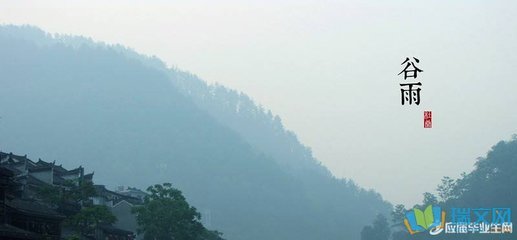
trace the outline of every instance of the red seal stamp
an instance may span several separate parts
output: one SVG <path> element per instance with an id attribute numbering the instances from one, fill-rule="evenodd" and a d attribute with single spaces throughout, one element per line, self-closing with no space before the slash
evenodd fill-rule
<path id="1" fill-rule="evenodd" d="M 432 128 L 432 111 L 424 111 L 424 128 Z"/>

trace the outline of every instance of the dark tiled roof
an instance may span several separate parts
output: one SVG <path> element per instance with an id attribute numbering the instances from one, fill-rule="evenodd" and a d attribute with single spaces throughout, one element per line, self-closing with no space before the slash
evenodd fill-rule
<path id="1" fill-rule="evenodd" d="M 27 167 L 29 168 L 33 167 L 37 167 L 38 165 L 34 162 L 29 159 L 25 162 L 27 163 Z"/>
<path id="2" fill-rule="evenodd" d="M 36 172 L 45 171 L 49 170 L 53 168 L 55 175 L 64 176 L 75 175 L 84 173 L 84 168 L 81 166 L 72 170 L 68 170 L 60 165 L 55 165 L 55 161 L 53 162 L 47 162 L 40 159 L 36 162 L 32 161 L 25 156 L 21 156 L 15 155 L 11 153 L 0 152 L 0 160 L 6 160 L 0 165 L 4 166 L 8 166 L 12 167 L 21 165 L 27 163 L 27 168 L 32 172 Z M 4 162 L 8 160 L 8 162 Z"/>
<path id="3" fill-rule="evenodd" d="M 22 160 L 27 159 L 27 155 L 22 156 L 20 155 L 16 155 L 11 152 L 12 153 L 8 153 L 0 152 L 0 159 L 2 159 L 2 160 L 6 158 L 9 158 L 15 160 Z"/>
<path id="4" fill-rule="evenodd" d="M 29 168 L 29 172 L 37 172 L 48 171 L 52 170 L 52 166 L 39 166 L 35 167 Z"/>
<path id="5" fill-rule="evenodd" d="M 40 239 L 43 237 L 39 235 L 7 224 L 0 224 L 0 239 Z"/>
<path id="6" fill-rule="evenodd" d="M 54 166 L 54 171 L 55 171 L 59 173 L 64 173 L 68 171 L 67 169 L 66 171 L 66 169 L 61 166 L 63 165 L 58 165 Z"/>
<path id="7" fill-rule="evenodd" d="M 13 165 L 0 165 L 3 167 L 7 169 L 8 169 L 14 173 L 14 175 L 18 175 L 22 174 L 22 171 L 17 168 L 12 166 Z"/>
<path id="8" fill-rule="evenodd" d="M 4 166 L 0 167 L 0 175 L 2 176 L 13 177 L 15 174 L 15 170 L 17 169 L 13 169 L 8 166 Z"/>
<path id="9" fill-rule="evenodd" d="M 88 173 L 90 174 L 85 174 L 83 178 L 86 180 L 93 180 L 93 177 L 94 173 Z"/>
<path id="10" fill-rule="evenodd" d="M 142 204 L 142 202 L 139 198 L 126 195 L 112 191 L 108 190 L 104 185 L 94 185 L 94 186 L 97 196 L 101 196 L 104 197 L 109 200 L 112 200 L 114 205 L 123 200 L 124 200 L 132 204 L 137 205 Z"/>
<path id="11" fill-rule="evenodd" d="M 24 213 L 28 215 L 34 215 L 41 216 L 49 218 L 56 218 L 58 219 L 65 218 L 52 209 L 44 205 L 33 200 L 13 199 L 11 200 L 6 202 L 6 205 L 11 208 L 13 208 L 17 211 Z"/>
<path id="12" fill-rule="evenodd" d="M 44 161 L 40 159 L 38 159 L 38 161 L 34 164 L 41 166 L 51 166 L 52 164 L 52 163 Z"/>
<path id="13" fill-rule="evenodd" d="M 28 175 L 26 176 L 27 180 L 27 184 L 41 186 L 45 185 L 49 185 L 49 184 L 31 175 Z"/>
<path id="14" fill-rule="evenodd" d="M 84 170 L 81 166 L 75 169 L 69 170 L 61 174 L 63 176 L 78 174 L 82 173 Z"/>

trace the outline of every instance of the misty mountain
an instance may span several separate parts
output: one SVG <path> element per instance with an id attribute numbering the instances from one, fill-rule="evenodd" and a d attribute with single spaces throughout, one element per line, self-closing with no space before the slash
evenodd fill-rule
<path id="1" fill-rule="evenodd" d="M 497 223 L 495 220 L 511 222 L 511 210 L 517 207 L 516 197 L 517 193 L 511 188 L 517 184 L 517 150 L 517 135 L 514 135 L 510 140 L 498 142 L 487 152 L 486 156 L 478 158 L 474 165 L 474 169 L 468 173 L 464 172 L 456 179 L 446 176 L 442 178 L 442 182 L 436 187 L 437 195 L 427 192 L 423 194 L 424 198 L 421 204 L 416 204 L 414 208 L 422 209 L 429 205 L 439 206 L 446 211 L 446 222 L 455 222 L 453 214 L 457 214 L 451 209 L 463 209 L 461 213 L 473 223 L 480 221 L 482 222 Z M 406 212 L 411 210 L 402 205 L 395 205 L 393 212 L 393 225 L 397 225 L 402 228 L 393 227 L 392 239 L 399 240 L 425 240 L 431 237 L 427 234 L 418 234 L 412 235 L 402 226 Z M 462 234 L 461 239 L 470 240 L 486 240 L 493 239 L 493 233 L 487 234 L 469 232 L 472 234 Z M 367 226 L 363 229 L 364 233 L 362 239 L 366 240 L 371 239 L 380 234 L 378 230 L 383 228 L 378 225 L 376 230 L 375 227 Z M 515 231 L 503 232 L 499 230 L 498 239 L 517 239 Z M 440 239 L 452 240 L 459 239 L 457 234 L 440 234 Z M 495 228 L 490 227 L 490 232 Z"/>
<path id="2" fill-rule="evenodd" d="M 358 239 L 360 230 L 379 213 L 387 214 L 391 206 L 377 193 L 360 188 L 350 180 L 336 178 L 312 156 L 310 149 L 301 144 L 293 133 L 285 130 L 279 117 L 257 105 L 246 95 L 218 85 L 209 85 L 192 74 L 173 68 L 167 68 L 159 59 L 138 54 L 122 46 L 97 43 L 87 38 L 61 35 L 53 36 L 33 27 L 1 26 L 0 32 L 0 147 L 2 151 L 29 155 L 32 159 L 40 158 L 68 166 L 80 165 L 95 172 L 94 181 L 113 187 L 123 185 L 144 188 L 154 183 L 170 182 L 185 193 L 189 201 L 203 214 L 205 226 L 222 231 L 226 239 Z"/>

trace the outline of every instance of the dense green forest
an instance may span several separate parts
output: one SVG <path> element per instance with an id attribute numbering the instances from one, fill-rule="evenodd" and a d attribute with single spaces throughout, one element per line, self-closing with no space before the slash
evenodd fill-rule
<path id="1" fill-rule="evenodd" d="M 486 157 L 480 157 L 475 164 L 475 169 L 469 173 L 463 173 L 461 177 L 457 179 L 448 177 L 444 177 L 441 184 L 436 189 L 437 195 L 427 192 L 423 194 L 424 198 L 422 203 L 412 207 L 421 208 L 430 204 L 442 207 L 445 211 L 450 213 L 451 208 L 509 208 L 513 210 L 517 209 L 517 194 L 515 190 L 517 183 L 517 134 L 509 141 L 502 141 L 493 146 L 491 150 L 487 153 Z M 380 215 L 372 223 L 363 228 L 361 240 L 388 240 L 392 231 L 391 239 L 396 240 L 407 240 L 414 239 L 418 240 L 431 239 L 464 239 L 468 240 L 487 239 L 516 239 L 516 233 L 494 234 L 445 234 L 443 233 L 437 236 L 430 236 L 427 232 L 410 235 L 402 224 L 405 214 L 409 209 L 402 205 L 395 206 L 391 215 L 392 219 L 391 223 L 387 220 L 386 216 Z M 449 216 L 445 221 L 452 221 Z"/>
<path id="2" fill-rule="evenodd" d="M 222 231 L 225 239 L 337 239 L 359 239 L 362 227 L 372 222 L 377 214 L 389 215 L 391 207 L 378 193 L 358 187 L 351 179 L 337 179 L 312 156 L 311 150 L 299 142 L 294 133 L 287 131 L 282 124 L 280 118 L 255 103 L 246 95 L 218 85 L 209 85 L 190 73 L 166 66 L 157 58 L 142 56 L 127 48 L 97 43 L 85 38 L 69 36 L 52 36 L 34 27 L 1 26 L 0 31 L 0 135 L 0 146 L 3 151 L 20 153 L 50 161 L 57 160 L 67 166 L 81 165 L 95 171 L 95 179 L 110 186 L 127 185 L 142 188 L 158 182 L 170 182 L 183 191 L 186 198 L 207 218 L 201 219 L 207 228 Z"/>

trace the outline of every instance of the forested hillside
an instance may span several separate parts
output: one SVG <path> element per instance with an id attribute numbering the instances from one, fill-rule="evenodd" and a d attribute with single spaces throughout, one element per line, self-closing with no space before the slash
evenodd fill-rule
<path id="1" fill-rule="evenodd" d="M 448 215 L 445 222 L 452 222 L 452 208 L 466 209 L 471 212 L 473 222 L 477 221 L 479 216 L 472 212 L 483 209 L 491 211 L 494 208 L 503 208 L 513 210 L 517 208 L 515 185 L 517 184 L 517 134 L 510 141 L 501 141 L 493 146 L 488 152 L 486 156 L 478 158 L 475 164 L 475 169 L 469 173 L 463 173 L 460 178 L 455 179 L 448 177 L 444 177 L 441 184 L 437 186 L 437 195 L 427 192 L 423 194 L 424 198 L 422 203 L 414 206 L 421 209 L 430 204 L 441 207 Z M 396 205 L 392 214 L 394 230 L 392 235 L 392 239 L 397 240 L 408 240 L 412 239 L 421 240 L 429 239 L 431 237 L 427 232 L 410 235 L 402 225 L 403 220 L 406 212 L 410 210 L 402 205 Z M 443 239 L 487 240 L 492 239 L 497 235 L 497 239 L 516 239 L 516 234 L 514 230 L 513 233 L 496 234 L 492 233 L 486 234 L 475 233 L 465 234 L 440 234 L 438 238 Z M 388 236 L 384 234 L 380 238 L 376 232 L 383 227 L 371 228 L 365 227 L 363 240 L 386 240 Z M 488 213 L 483 217 L 488 221 L 492 221 L 492 213 Z M 515 216 L 510 214 L 510 219 Z"/>
<path id="2" fill-rule="evenodd" d="M 82 165 L 95 173 L 95 178 L 112 186 L 127 185 L 143 188 L 154 183 L 171 182 L 184 192 L 189 201 L 203 213 L 211 213 L 209 226 L 223 232 L 225 239 L 358 239 L 361 227 L 370 222 L 377 213 L 388 213 L 390 206 L 377 193 L 360 188 L 350 180 L 334 178 L 325 167 L 312 157 L 310 150 L 299 142 L 294 133 L 285 130 L 279 118 L 256 104 L 247 96 L 221 86 L 210 86 L 190 73 L 168 68 L 158 59 L 145 57 L 121 46 L 110 46 L 79 37 L 63 36 L 51 36 L 33 27 L 1 26 L 0 34 L 0 149 L 7 152 L 26 153 L 33 158 L 42 158 L 48 161 L 57 160 L 68 166 Z"/>

